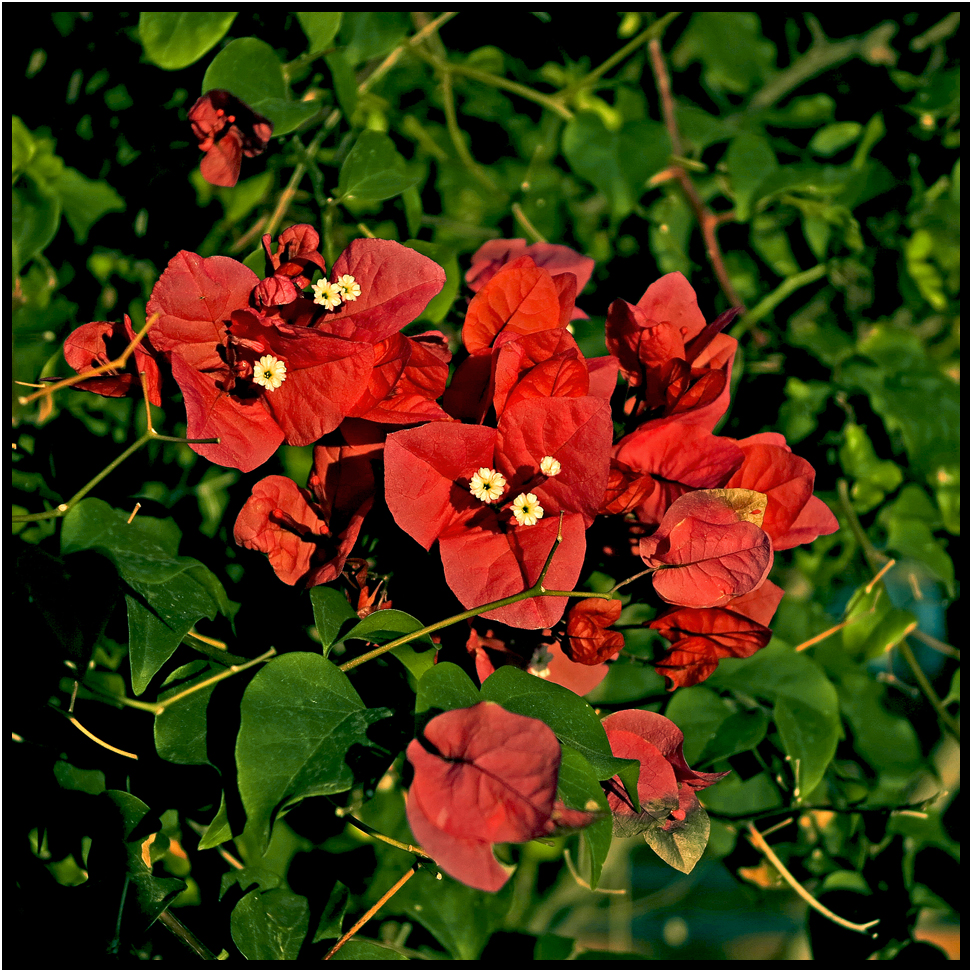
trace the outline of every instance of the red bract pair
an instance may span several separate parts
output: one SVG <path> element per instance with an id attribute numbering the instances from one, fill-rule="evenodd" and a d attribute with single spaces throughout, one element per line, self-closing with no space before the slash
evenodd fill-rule
<path id="1" fill-rule="evenodd" d="M 189 120 L 200 149 L 206 154 L 200 166 L 203 177 L 213 185 L 228 187 L 235 186 L 239 178 L 243 154 L 253 158 L 264 151 L 273 131 L 272 123 L 227 91 L 216 89 L 203 94 L 189 111 Z"/>
<path id="2" fill-rule="evenodd" d="M 603 785 L 614 819 L 615 836 L 634 836 L 657 828 L 669 833 L 692 827 L 701 810 L 696 792 L 723 779 L 729 772 L 703 773 L 692 770 L 686 763 L 682 752 L 683 734 L 672 721 L 657 713 L 641 710 L 622 710 L 614 713 L 602 720 L 613 754 L 618 757 L 636 759 L 641 763 L 637 791 L 641 810 L 637 812 L 620 779 L 615 777 Z"/>
<path id="3" fill-rule="evenodd" d="M 226 257 L 203 258 L 183 250 L 174 257 L 153 291 L 147 310 L 159 318 L 151 333 L 154 346 L 166 355 L 185 398 L 189 438 L 219 438 L 221 442 L 193 447 L 212 461 L 249 471 L 267 460 L 281 443 L 306 446 L 334 429 L 349 415 L 367 415 L 395 386 L 382 369 L 389 351 L 382 341 L 399 338 L 396 332 L 413 319 L 442 286 L 445 272 L 426 257 L 395 242 L 379 240 L 355 240 L 335 264 L 333 281 L 314 286 L 333 297 L 322 304 L 299 295 L 298 287 L 307 283 L 311 268 L 323 266 L 316 232 L 305 226 L 285 231 L 273 258 L 275 284 L 270 288 L 245 266 Z M 443 387 L 448 364 L 444 354 L 419 345 L 419 380 L 427 370 L 436 370 Z M 414 339 L 402 339 L 392 351 L 410 393 L 416 382 L 407 375 Z"/>
<path id="4" fill-rule="evenodd" d="M 277 577 L 285 583 L 309 587 L 331 582 L 339 576 L 359 534 L 364 518 L 373 504 L 376 472 L 383 446 L 380 431 L 366 423 L 354 423 L 353 419 L 341 427 L 352 443 L 317 446 L 307 489 L 300 489 L 289 477 L 269 476 L 256 483 L 234 526 L 234 536 L 238 544 L 267 554 Z"/>
<path id="5" fill-rule="evenodd" d="M 389 435 L 386 450 L 386 502 L 398 525 L 427 549 L 438 540 L 447 584 L 467 608 L 518 593 L 535 583 L 557 536 L 561 513 L 563 538 L 544 583 L 549 590 L 570 590 L 578 579 L 586 550 L 585 533 L 600 507 L 607 481 L 612 425 L 608 399 L 614 383 L 614 367 L 586 361 L 566 330 L 577 282 L 572 273 L 554 277 L 523 256 L 496 274 L 471 302 L 462 333 L 469 356 L 457 370 L 445 405 L 454 413 L 484 424 L 435 423 Z M 522 628 L 549 628 L 561 618 L 567 599 L 541 597 L 486 611 L 484 617 Z"/>
<path id="6" fill-rule="evenodd" d="M 491 848 L 498 843 L 520 843 L 550 835 L 560 828 L 581 828 L 594 820 L 591 812 L 568 809 L 556 797 L 561 750 L 554 732 L 542 721 L 506 711 L 495 703 L 484 701 L 471 707 L 442 713 L 428 723 L 422 735 L 410 743 L 405 753 L 415 772 L 407 795 L 406 812 L 413 835 L 441 869 L 464 884 L 485 891 L 496 891 L 506 883 L 512 869 L 499 864 Z"/>

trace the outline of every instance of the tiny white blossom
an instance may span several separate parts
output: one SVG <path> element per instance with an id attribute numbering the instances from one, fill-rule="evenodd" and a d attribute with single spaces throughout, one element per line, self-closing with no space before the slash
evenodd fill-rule
<path id="1" fill-rule="evenodd" d="M 341 304 L 344 298 L 344 294 L 340 286 L 335 283 L 331 283 L 323 279 L 312 285 L 312 290 L 314 294 L 313 302 L 322 305 L 328 310 L 332 310 Z"/>
<path id="2" fill-rule="evenodd" d="M 355 280 L 354 276 L 348 274 L 344 274 L 335 282 L 335 286 L 340 290 L 342 296 L 345 301 L 355 301 L 361 294 L 361 287 Z"/>
<path id="3" fill-rule="evenodd" d="M 500 497 L 506 488 L 506 481 L 504 476 L 498 472 L 486 467 L 482 467 L 470 478 L 470 493 L 483 502 L 494 502 Z"/>
<path id="4" fill-rule="evenodd" d="M 512 509 L 513 515 L 519 525 L 528 526 L 533 526 L 544 516 L 544 510 L 539 504 L 538 497 L 532 493 L 520 493 L 513 502 Z"/>
<path id="5" fill-rule="evenodd" d="M 254 367 L 253 381 L 271 391 L 281 386 L 286 377 L 286 366 L 284 362 L 270 355 L 263 355 Z"/>
<path id="6" fill-rule="evenodd" d="M 561 463 L 553 457 L 548 455 L 543 457 L 540 464 L 541 472 L 548 477 L 556 477 L 561 471 Z"/>

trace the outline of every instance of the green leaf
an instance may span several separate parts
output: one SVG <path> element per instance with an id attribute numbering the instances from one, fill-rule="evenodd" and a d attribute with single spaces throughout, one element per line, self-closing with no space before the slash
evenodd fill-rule
<path id="1" fill-rule="evenodd" d="M 852 121 L 838 122 L 827 125 L 815 132 L 809 144 L 810 151 L 818 156 L 830 157 L 837 154 L 857 141 L 862 131 L 862 124 Z"/>
<path id="2" fill-rule="evenodd" d="M 264 868 L 256 866 L 245 866 L 241 869 L 234 869 L 223 874 L 220 881 L 219 900 L 222 900 L 226 893 L 233 887 L 238 887 L 244 892 L 250 891 L 254 884 L 258 886 L 259 891 L 267 891 L 278 887 L 281 880 L 279 875 Z"/>
<path id="3" fill-rule="evenodd" d="M 361 939 L 355 939 L 347 942 L 329 961 L 361 961 L 374 962 L 397 961 L 409 961 L 408 957 L 395 949 L 377 942 Z"/>
<path id="4" fill-rule="evenodd" d="M 433 715 L 443 711 L 471 707 L 482 700 L 479 692 L 470 678 L 459 666 L 449 662 L 443 662 L 434 666 L 422 675 L 418 685 L 415 711 L 417 719 L 429 713 Z"/>
<path id="5" fill-rule="evenodd" d="M 730 145 L 726 156 L 726 160 L 734 195 L 737 218 L 741 221 L 749 220 L 753 199 L 758 188 L 778 167 L 776 156 L 767 139 L 761 135 L 745 132 L 737 136 Z"/>
<path id="6" fill-rule="evenodd" d="M 565 746 L 562 750 L 562 758 L 558 778 L 558 798 L 569 808 L 599 813 L 599 817 L 581 831 L 581 839 L 587 846 L 590 869 L 589 883 L 592 890 L 598 886 L 604 861 L 611 846 L 613 825 L 611 812 L 602 788 L 589 762 L 577 751 Z"/>
<path id="7" fill-rule="evenodd" d="M 296 16 L 301 27 L 308 40 L 308 53 L 314 53 L 322 51 L 331 45 L 341 24 L 342 12 L 296 12 Z"/>
<path id="8" fill-rule="evenodd" d="M 683 873 L 690 873 L 704 852 L 708 841 L 710 827 L 708 815 L 700 804 L 688 811 L 681 827 L 665 830 L 661 820 L 644 832 L 645 841 L 666 863 Z"/>
<path id="9" fill-rule="evenodd" d="M 394 897 L 394 908 L 405 911 L 411 920 L 422 924 L 457 961 L 476 961 L 493 931 L 501 926 L 513 899 L 514 881 L 508 881 L 498 892 L 490 893 L 471 888 L 443 874 L 439 881 L 425 868 L 419 870 Z"/>
<path id="10" fill-rule="evenodd" d="M 901 467 L 889 460 L 879 460 L 864 427 L 848 422 L 843 429 L 844 441 L 840 449 L 839 456 L 844 470 L 856 480 L 852 489 L 852 498 L 857 512 L 867 512 L 882 502 L 886 494 L 895 491 L 904 479 Z"/>
<path id="11" fill-rule="evenodd" d="M 606 196 L 610 203 L 612 216 L 616 220 L 622 219 L 630 213 L 645 190 L 648 178 L 664 167 L 671 150 L 670 141 L 663 125 L 645 120 L 626 122 L 619 131 L 609 131 L 600 116 L 593 112 L 584 111 L 577 114 L 565 127 L 562 139 L 563 151 L 573 171 L 591 183 Z"/>
<path id="12" fill-rule="evenodd" d="M 748 659 L 724 659 L 709 680 L 710 685 L 774 701 L 774 717 L 787 753 L 793 762 L 798 792 L 806 796 L 817 786 L 834 755 L 841 734 L 837 690 L 813 659 L 802 653 L 795 653 L 789 645 L 775 639 L 769 645 Z"/>
<path id="13" fill-rule="evenodd" d="M 560 741 L 576 750 L 587 759 L 599 780 L 607 780 L 618 774 L 625 784 L 627 792 L 636 800 L 637 782 L 640 766 L 637 760 L 621 759 L 613 756 L 606 734 L 597 715 L 588 703 L 574 693 L 560 685 L 538 678 L 512 666 L 503 666 L 487 678 L 481 689 L 482 698 L 499 703 L 509 711 L 541 720 L 552 729 Z"/>
<path id="14" fill-rule="evenodd" d="M 453 305 L 459 292 L 461 274 L 455 251 L 448 247 L 414 239 L 409 239 L 403 244 L 428 257 L 446 270 L 446 281 L 442 289 L 428 304 L 418 320 L 427 321 L 433 324 L 440 324 Z"/>
<path id="15" fill-rule="evenodd" d="M 107 887 L 118 887 L 119 871 L 128 875 L 140 910 L 148 927 L 186 886 L 186 882 L 176 879 L 155 877 L 143 861 L 142 844 L 144 840 L 161 829 L 161 822 L 145 803 L 129 793 L 119 790 L 105 790 L 97 799 L 101 808 L 93 816 L 96 821 L 87 866 L 95 885 L 103 885 L 102 894 Z"/>
<path id="16" fill-rule="evenodd" d="M 703 81 L 707 87 L 742 95 L 774 74 L 776 46 L 761 36 L 759 15 L 751 12 L 695 12 L 672 52 L 672 62 L 681 70 L 697 60 L 703 63 Z"/>
<path id="17" fill-rule="evenodd" d="M 160 757 L 174 763 L 190 765 L 201 765 L 209 763 L 207 748 L 207 710 L 210 698 L 217 682 L 188 695 L 165 709 L 155 717 L 154 732 L 156 748 Z M 217 668 L 207 661 L 197 660 L 181 667 L 165 679 L 159 697 L 161 701 L 211 677 Z"/>
<path id="18" fill-rule="evenodd" d="M 341 198 L 377 201 L 396 196 L 418 180 L 408 172 L 405 160 L 400 154 L 390 136 L 367 129 L 358 138 L 341 167 L 339 178 L 338 193 Z"/>
<path id="19" fill-rule="evenodd" d="M 534 962 L 556 962 L 568 960 L 573 953 L 576 943 L 575 939 L 549 933 L 540 936 L 537 940 L 534 951 Z"/>
<path id="20" fill-rule="evenodd" d="M 11 202 L 11 232 L 13 248 L 13 269 L 16 274 L 34 257 L 45 249 L 55 236 L 60 222 L 61 204 L 57 194 L 34 179 L 29 173 L 25 173 L 12 191 Z"/>
<path id="21" fill-rule="evenodd" d="M 306 898 L 278 888 L 263 892 L 253 891 L 244 896 L 236 905 L 231 915 L 231 932 L 234 943 L 249 961 L 295 961 L 309 929 L 310 909 Z"/>
<path id="22" fill-rule="evenodd" d="M 331 890 L 327 901 L 319 919 L 317 929 L 313 938 L 313 944 L 329 938 L 339 938 L 342 933 L 342 926 L 344 917 L 350 898 L 350 892 L 339 880 Z"/>
<path id="23" fill-rule="evenodd" d="M 399 11 L 345 11 L 340 29 L 339 40 L 345 48 L 345 52 L 349 66 L 355 68 L 364 61 L 387 54 L 404 38 L 407 27 L 407 15 Z"/>
<path id="24" fill-rule="evenodd" d="M 906 777 L 917 770 L 922 762 L 921 746 L 916 733 L 908 719 L 891 713 L 883 704 L 887 692 L 886 687 L 861 671 L 850 670 L 842 673 L 838 688 L 841 710 L 853 734 L 855 751 L 877 770 Z"/>
<path id="25" fill-rule="evenodd" d="M 222 793 L 218 811 L 199 841 L 198 847 L 202 850 L 211 849 L 234 838 L 229 824 L 225 793 Z"/>
<path id="26" fill-rule="evenodd" d="M 126 204 L 120 195 L 105 181 L 88 179 L 75 169 L 66 167 L 57 182 L 56 187 L 61 199 L 64 214 L 74 233 L 75 241 L 80 244 L 86 241 L 90 228 L 100 219 L 109 212 L 126 210 Z"/>
<path id="27" fill-rule="evenodd" d="M 151 62 L 166 70 L 178 70 L 186 67 L 198 60 L 221 40 L 228 30 L 236 16 L 236 12 L 143 12 L 139 16 L 138 33 L 147 57 Z"/>
<path id="28" fill-rule="evenodd" d="M 342 592 L 336 588 L 320 585 L 311 589 L 310 596 L 316 628 L 322 643 L 324 655 L 326 658 L 330 649 L 337 639 L 342 626 L 352 618 L 357 619 L 357 614 Z"/>
<path id="29" fill-rule="evenodd" d="M 330 70 L 334 91 L 339 105 L 346 118 L 352 118 L 357 107 L 357 84 L 345 50 L 339 49 L 325 56 L 324 60 Z"/>
<path id="30" fill-rule="evenodd" d="M 242 699 L 240 728 L 236 748 L 239 790 L 247 816 L 247 829 L 265 849 L 272 825 L 280 810 L 306 797 L 339 793 L 348 790 L 355 779 L 347 755 L 353 746 L 371 747 L 366 733 L 369 725 L 388 715 L 385 709 L 367 710 L 346 676 L 333 664 L 315 653 L 295 652 L 271 659 L 247 686 Z"/>
<path id="31" fill-rule="evenodd" d="M 126 512 L 113 509 L 99 499 L 85 499 L 65 515 L 60 548 L 64 554 L 84 549 L 96 550 L 113 561 L 121 579 L 132 589 L 127 598 L 133 690 L 137 695 L 143 693 L 153 676 L 174 652 L 193 625 L 203 617 L 213 618 L 230 607 L 221 584 L 206 567 L 193 558 L 174 556 L 178 543 L 178 531 L 171 522 L 141 516 L 129 524 Z"/>
<path id="32" fill-rule="evenodd" d="M 35 142 L 32 134 L 21 119 L 17 116 L 13 116 L 12 120 L 10 149 L 11 153 L 12 173 L 14 180 L 28 166 L 35 151 Z"/>
<path id="33" fill-rule="evenodd" d="M 817 428 L 817 417 L 825 408 L 833 396 L 832 384 L 820 381 L 804 382 L 794 376 L 789 376 L 784 390 L 785 400 L 780 409 L 778 421 L 788 443 L 795 443 L 805 438 Z"/>
<path id="34" fill-rule="evenodd" d="M 887 597 L 883 584 L 878 584 L 867 594 L 865 585 L 857 591 L 848 606 L 844 616 L 857 619 L 841 630 L 843 649 L 849 654 L 854 655 L 866 661 L 880 658 L 917 626 L 917 620 L 911 612 L 895 607 Z"/>
<path id="35" fill-rule="evenodd" d="M 342 641 L 361 640 L 379 644 L 383 644 L 426 627 L 421 621 L 406 613 L 392 608 L 374 612 L 363 619 L 342 637 Z M 425 634 L 415 640 L 419 643 L 430 646 L 434 645 L 429 635 Z"/>
<path id="36" fill-rule="evenodd" d="M 770 721 L 764 709 L 743 709 L 703 685 L 684 688 L 675 693 L 664 714 L 681 729 L 685 737 L 683 751 L 686 761 L 695 768 L 754 748 L 765 736 Z"/>
<path id="37" fill-rule="evenodd" d="M 203 80 L 203 92 L 219 88 L 229 91 L 256 112 L 266 117 L 273 125 L 273 135 L 282 135 L 292 131 L 319 109 L 314 102 L 295 102 L 290 99 L 282 65 L 275 51 L 270 45 L 256 37 L 245 37 L 230 42 L 210 63 Z"/>

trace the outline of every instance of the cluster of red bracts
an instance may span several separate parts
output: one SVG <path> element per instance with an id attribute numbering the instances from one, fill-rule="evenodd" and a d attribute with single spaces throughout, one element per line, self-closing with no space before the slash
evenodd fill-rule
<path id="1" fill-rule="evenodd" d="M 314 228 L 301 224 L 263 241 L 267 272 L 263 281 L 237 260 L 178 252 L 156 285 L 147 308 L 156 323 L 134 357 L 134 371 L 84 381 L 81 387 L 107 395 L 127 394 L 144 371 L 150 399 L 159 402 L 160 362 L 167 365 L 184 395 L 189 439 L 220 439 L 192 447 L 213 462 L 249 471 L 266 461 L 281 444 L 317 444 L 308 488 L 276 475 L 261 480 L 237 518 L 236 541 L 266 554 L 279 579 L 311 587 L 339 577 L 383 478 L 385 503 L 400 527 L 428 550 L 437 542 L 447 583 L 465 608 L 478 606 L 521 592 L 536 583 L 560 528 L 562 537 L 544 582 L 548 590 L 574 589 L 585 561 L 588 531 L 598 516 L 622 517 L 642 538 L 638 549 L 658 596 L 672 607 L 650 624 L 673 643 L 657 667 L 676 687 L 706 679 L 722 657 L 745 657 L 767 643 L 780 591 L 767 578 L 773 554 L 837 529 L 832 513 L 812 494 L 814 470 L 772 432 L 737 441 L 711 432 L 727 408 L 735 341 L 723 333 L 732 311 L 707 324 L 683 275 L 671 273 L 651 285 L 636 306 L 615 300 L 606 317 L 607 356 L 587 360 L 569 330 L 578 290 L 590 276 L 591 261 L 562 246 L 493 240 L 474 256 L 469 276 L 475 290 L 461 333 L 465 353 L 448 382 L 451 352 L 439 331 L 405 337 L 400 332 L 444 285 L 444 270 L 423 255 L 390 240 L 355 240 L 307 294 L 314 277 L 327 271 Z M 568 598 L 543 596 L 487 611 L 484 620 L 545 633 L 550 664 L 519 663 L 582 693 L 596 685 L 623 646 L 619 601 L 594 598 L 575 602 L 562 624 Z M 78 371 L 109 361 L 114 346 L 133 337 L 127 317 L 123 325 L 96 321 L 75 331 L 64 345 L 67 362 Z M 474 631 L 469 641 L 482 679 L 494 668 L 483 639 Z M 620 395 L 626 432 L 616 442 L 610 400 Z"/>
<path id="2" fill-rule="evenodd" d="M 507 711 L 495 703 L 485 701 L 464 709 L 451 710 L 433 718 L 405 752 L 415 774 L 408 792 L 406 811 L 412 833 L 441 869 L 467 885 L 486 891 L 497 891 L 508 879 L 512 868 L 500 864 L 493 852 L 494 843 L 520 843 L 586 827 L 597 817 L 598 805 L 570 809 L 555 797 L 562 750 L 554 732 L 542 721 Z M 670 833 L 693 825 L 696 813 L 704 817 L 696 792 L 721 780 L 727 773 L 700 773 L 689 768 L 682 754 L 683 735 L 673 722 L 658 713 L 626 709 L 609 715 L 602 723 L 613 755 L 640 761 L 637 789 L 638 810 L 618 776 L 602 784 L 613 819 L 615 835 L 629 837 L 658 827 Z"/>

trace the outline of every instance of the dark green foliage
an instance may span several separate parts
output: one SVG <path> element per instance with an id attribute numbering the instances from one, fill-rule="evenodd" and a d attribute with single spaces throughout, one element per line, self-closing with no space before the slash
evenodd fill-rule
<path id="1" fill-rule="evenodd" d="M 584 354 L 604 355 L 604 315 L 616 297 L 634 303 L 658 276 L 678 269 L 690 279 L 707 320 L 740 302 L 733 408 L 717 433 L 737 437 L 775 430 L 817 470 L 815 489 L 840 519 L 840 532 L 777 555 L 772 579 L 785 589 L 771 644 L 747 659 L 726 659 L 705 683 L 668 694 L 652 665 L 661 647 L 636 583 L 625 589 L 625 652 L 587 702 L 563 687 L 505 666 L 477 687 L 464 620 L 344 672 L 338 666 L 460 611 L 437 566 L 376 504 L 354 551 L 394 606 L 360 617 L 353 573 L 308 592 L 279 583 L 262 556 L 235 545 L 232 524 L 260 475 L 285 474 L 305 485 L 311 449 L 284 449 L 252 475 L 215 467 L 178 441 L 153 440 L 71 500 L 149 428 L 183 437 L 185 410 L 170 379 L 148 419 L 141 401 L 59 390 L 49 411 L 17 400 L 37 389 L 13 384 L 12 514 L 22 517 L 74 503 L 67 515 L 13 522 L 7 655 L 9 750 L 12 929 L 44 946 L 55 968 L 157 960 L 182 965 L 191 954 L 157 919 L 166 909 L 229 961 L 316 961 L 420 859 L 370 833 L 413 844 L 403 807 L 412 769 L 400 753 L 435 714 L 489 700 L 550 725 L 563 747 L 557 798 L 598 815 L 583 832 L 497 849 L 516 875 L 495 895 L 468 888 L 425 863 L 333 959 L 347 961 L 726 962 L 773 938 L 772 960 L 808 959 L 842 968 L 874 957 L 915 968 L 948 960 L 935 942 L 956 941 L 964 815 L 956 737 L 961 684 L 954 619 L 959 616 L 961 219 L 959 14 L 930 9 L 651 13 L 557 9 L 545 14 L 508 5 L 485 13 L 471 7 L 410 43 L 432 16 L 398 11 L 198 13 L 39 11 L 11 56 L 12 380 L 31 384 L 70 375 L 60 345 L 79 323 L 130 317 L 138 330 L 152 286 L 177 250 L 234 257 L 264 275 L 261 235 L 304 221 L 320 230 L 328 268 L 347 243 L 364 235 L 401 241 L 444 266 L 448 281 L 409 334 L 437 327 L 457 347 L 471 255 L 488 239 L 520 237 L 568 245 L 597 261 L 573 328 Z M 681 728 L 689 766 L 730 775 L 700 794 L 705 809 L 674 837 L 657 829 L 610 857 L 612 823 L 599 782 L 619 773 L 633 797 L 638 765 L 612 756 L 599 716 L 637 706 L 665 714 Z M 224 87 L 274 123 L 273 139 L 230 189 L 206 184 L 186 112 L 206 89 Z M 842 919 L 880 923 L 862 934 L 806 910 L 807 955 L 793 945 L 805 927 L 776 871 L 746 838 L 790 820 L 766 838 L 792 877 Z M 590 533 L 584 590 L 610 591 L 627 537 L 598 520 Z M 645 32 L 654 25 L 673 94 L 663 103 Z"/>

